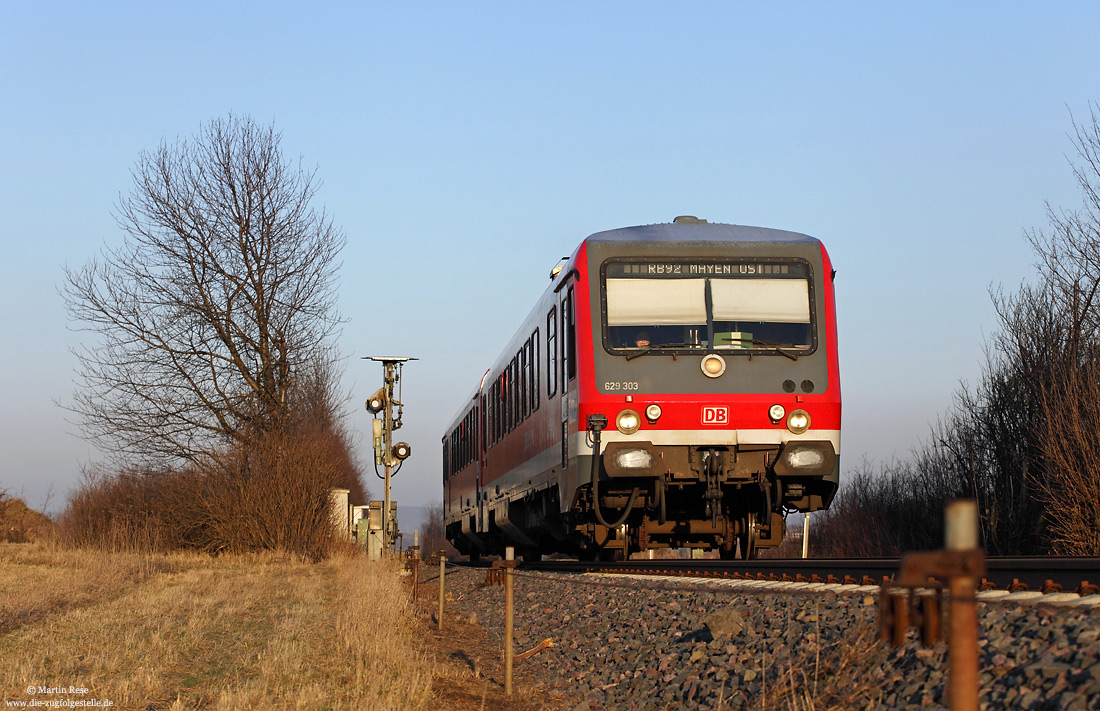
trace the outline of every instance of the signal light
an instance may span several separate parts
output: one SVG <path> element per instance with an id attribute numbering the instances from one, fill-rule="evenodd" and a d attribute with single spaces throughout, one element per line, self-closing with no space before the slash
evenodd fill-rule
<path id="1" fill-rule="evenodd" d="M 411 446 L 407 443 L 403 442 L 399 442 L 392 447 L 391 452 L 394 458 L 399 461 L 402 461 L 408 458 L 411 454 Z"/>
<path id="2" fill-rule="evenodd" d="M 366 400 L 365 406 L 367 410 L 373 414 L 377 414 L 383 410 L 387 404 L 387 400 L 385 392 L 385 388 L 381 388 Z"/>

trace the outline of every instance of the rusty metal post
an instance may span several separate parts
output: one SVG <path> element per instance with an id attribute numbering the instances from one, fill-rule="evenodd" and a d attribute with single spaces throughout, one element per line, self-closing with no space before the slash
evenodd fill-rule
<path id="1" fill-rule="evenodd" d="M 441 550 L 439 553 L 439 584 L 438 607 L 438 631 L 443 632 L 443 623 L 444 607 L 445 591 L 444 587 L 446 562 L 445 551 Z"/>
<path id="2" fill-rule="evenodd" d="M 949 578 L 950 600 L 949 621 L 949 706 L 952 711 L 978 711 L 978 624 L 975 592 L 978 580 L 974 577 L 963 575 Z M 950 551 L 973 551 L 978 549 L 978 523 L 977 506 L 975 500 L 957 500 L 948 503 L 945 512 L 945 548 Z"/>
<path id="3" fill-rule="evenodd" d="M 418 547 L 410 547 L 404 553 L 405 562 L 404 565 L 405 569 L 411 577 L 412 599 L 415 603 L 418 597 L 420 555 Z"/>
<path id="4" fill-rule="evenodd" d="M 505 582 L 505 694 L 509 696 L 513 693 L 512 683 L 513 679 L 513 659 L 514 655 L 513 642 L 513 567 L 506 567 L 504 572 Z M 514 547 L 506 547 L 506 561 L 514 561 Z"/>

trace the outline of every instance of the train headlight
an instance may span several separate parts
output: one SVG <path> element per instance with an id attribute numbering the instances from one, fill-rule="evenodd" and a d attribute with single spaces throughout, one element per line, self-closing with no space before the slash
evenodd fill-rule
<path id="1" fill-rule="evenodd" d="M 791 412 L 787 419 L 787 429 L 794 434 L 801 434 L 807 431 L 810 427 L 811 422 L 809 414 L 804 410 L 799 409 Z"/>
<path id="2" fill-rule="evenodd" d="M 773 423 L 780 423 L 784 418 L 786 413 L 784 407 L 778 403 L 769 408 L 768 415 L 770 419 Z"/>
<path id="3" fill-rule="evenodd" d="M 621 433 L 629 435 L 637 432 L 640 427 L 640 418 L 637 412 L 627 409 L 620 412 L 616 419 L 616 427 Z"/>
<path id="4" fill-rule="evenodd" d="M 626 449 L 620 450 L 615 453 L 615 465 L 624 470 L 635 470 L 648 472 L 653 464 L 653 456 L 648 450 L 639 448 L 640 449 Z"/>
<path id="5" fill-rule="evenodd" d="M 700 366 L 702 371 L 707 377 L 714 378 L 720 377 L 726 371 L 726 362 L 722 357 L 716 354 L 709 354 L 701 360 Z"/>
<path id="6" fill-rule="evenodd" d="M 613 478 L 626 477 L 657 476 L 659 470 L 659 455 L 652 443 L 645 441 L 631 441 L 609 442 L 603 453 L 603 463 L 608 476 Z"/>
<path id="7" fill-rule="evenodd" d="M 656 404 L 651 404 L 646 408 L 645 413 L 646 419 L 650 424 L 654 424 L 662 416 L 662 410 L 660 406 Z"/>
<path id="8" fill-rule="evenodd" d="M 836 465 L 837 455 L 831 443 L 826 441 L 798 441 L 786 444 L 780 452 L 774 466 L 775 473 L 780 476 L 825 476 L 833 472 Z"/>

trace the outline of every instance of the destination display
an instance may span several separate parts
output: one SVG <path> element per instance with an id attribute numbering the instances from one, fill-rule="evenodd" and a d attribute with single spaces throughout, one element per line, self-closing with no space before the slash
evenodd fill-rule
<path id="1" fill-rule="evenodd" d="M 808 270 L 804 263 L 796 262 L 732 262 L 720 263 L 682 262 L 664 262 L 647 261 L 643 262 L 607 262 L 605 274 L 609 278 L 672 277 L 711 276 L 787 278 L 806 278 Z"/>

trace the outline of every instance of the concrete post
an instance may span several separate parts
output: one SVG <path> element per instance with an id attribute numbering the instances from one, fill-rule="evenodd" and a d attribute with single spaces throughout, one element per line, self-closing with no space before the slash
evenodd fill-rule
<path id="1" fill-rule="evenodd" d="M 978 580 L 971 576 L 955 576 L 950 578 L 949 647 L 949 707 L 954 711 L 978 711 L 978 625 L 975 592 Z M 948 503 L 945 512 L 945 549 L 953 551 L 969 551 L 978 549 L 978 521 L 977 506 L 975 500 L 957 500 Z"/>
<path id="2" fill-rule="evenodd" d="M 334 526 L 338 532 L 338 534 L 346 540 L 351 537 L 351 532 L 349 498 L 349 490 L 345 488 L 333 488 L 329 490 L 331 506 L 331 515 Z"/>

